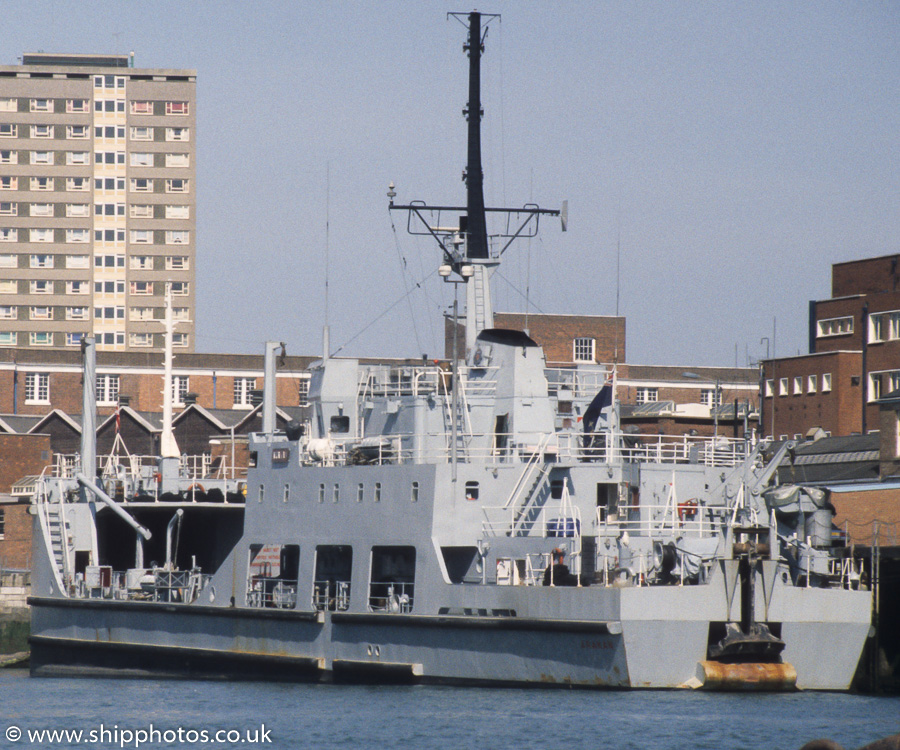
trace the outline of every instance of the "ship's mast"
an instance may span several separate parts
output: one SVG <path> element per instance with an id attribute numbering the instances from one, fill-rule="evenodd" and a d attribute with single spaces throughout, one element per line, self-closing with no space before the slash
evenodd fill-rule
<path id="1" fill-rule="evenodd" d="M 468 39 L 463 49 L 468 52 L 469 66 L 468 103 L 463 113 L 468 122 L 468 159 L 464 177 L 467 193 L 467 217 L 466 226 L 460 228 L 465 232 L 467 241 L 466 254 L 469 260 L 489 258 L 483 189 L 483 178 L 480 129 L 483 113 L 480 96 L 480 61 L 484 48 L 481 23 L 482 14 L 475 12 L 468 14 Z M 459 19 L 460 14 L 452 13 L 449 14 Z M 494 18 L 500 16 L 490 15 L 487 22 Z M 485 37 L 488 31 L 485 24 Z"/>
<path id="2" fill-rule="evenodd" d="M 468 101 L 463 113 L 468 123 L 468 153 L 464 179 L 466 186 L 466 206 L 432 206 L 419 201 L 406 205 L 394 205 L 395 194 L 393 182 L 389 188 L 390 210 L 408 210 L 407 230 L 413 235 L 431 235 L 442 249 L 443 263 L 440 275 L 448 281 L 466 284 L 466 357 L 472 356 L 476 337 L 484 329 L 493 327 L 493 314 L 490 290 L 490 276 L 500 262 L 500 257 L 517 237 L 536 237 L 540 214 L 562 216 L 565 232 L 565 204 L 562 210 L 543 209 L 531 203 L 519 208 L 487 208 L 484 203 L 480 128 L 483 115 L 480 93 L 480 64 L 488 24 L 500 15 L 472 12 L 447 14 L 468 28 L 468 36 L 463 48 L 469 58 Z M 491 253 L 486 217 L 488 213 L 504 214 L 504 224 L 489 235 L 501 245 L 495 253 Z M 439 215 L 443 212 L 459 214 L 458 226 L 443 226 Z"/>

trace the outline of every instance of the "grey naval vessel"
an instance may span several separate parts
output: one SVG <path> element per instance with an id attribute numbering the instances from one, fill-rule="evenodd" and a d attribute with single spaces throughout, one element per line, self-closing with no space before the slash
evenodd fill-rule
<path id="1" fill-rule="evenodd" d="M 391 209 L 407 213 L 409 231 L 431 235 L 441 249 L 441 276 L 466 288 L 465 340 L 454 325 L 454 355 L 448 363 L 377 367 L 327 354 L 312 367 L 308 417 L 276 430 L 275 380 L 277 343 L 266 343 L 262 431 L 251 435 L 247 479 L 215 475 L 180 456 L 171 434 L 171 386 L 165 385 L 167 419 L 160 456 L 151 461 L 125 457 L 97 460 L 94 438 L 93 341 L 86 339 L 84 423 L 81 456 L 59 461 L 41 477 L 34 500 L 35 541 L 31 636 L 33 674 L 212 676 L 261 679 L 605 687 L 609 688 L 848 689 L 870 626 L 871 596 L 849 556 L 832 541 L 832 509 L 822 490 L 773 485 L 774 468 L 791 454 L 793 444 L 734 439 L 622 434 L 614 366 L 548 367 L 542 349 L 524 332 L 493 327 L 489 278 L 509 242 L 536 233 L 541 216 L 565 218 L 565 209 L 484 207 L 480 150 L 480 61 L 490 14 L 452 14 L 466 26 L 469 68 L 467 204 L 461 207 L 395 204 L 391 185 Z M 455 227 L 442 226 L 441 214 L 460 217 Z M 503 227 L 489 233 L 487 216 Z"/>

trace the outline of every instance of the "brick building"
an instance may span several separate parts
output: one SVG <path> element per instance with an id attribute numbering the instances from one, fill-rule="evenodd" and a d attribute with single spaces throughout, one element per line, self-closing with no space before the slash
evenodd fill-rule
<path id="1" fill-rule="evenodd" d="M 834 435 L 862 433 L 879 428 L 878 403 L 882 396 L 900 389 L 900 254 L 834 264 L 832 268 L 832 295 L 830 299 L 811 302 L 809 306 L 809 354 L 763 361 L 764 396 L 762 409 L 764 434 L 776 437 L 800 435 L 817 426 Z"/>
<path id="2" fill-rule="evenodd" d="M 21 415 L 45 415 L 55 408 L 69 415 L 80 414 L 82 409 L 82 361 L 80 351 L 51 351 L 28 349 L 0 349 L 0 414 Z M 179 353 L 174 357 L 173 374 L 174 405 L 180 409 L 190 401 L 188 394 L 196 394 L 195 402 L 208 409 L 251 409 L 252 392 L 263 387 L 263 355 Z M 102 418 L 113 413 L 119 400 L 126 396 L 130 407 L 138 412 L 162 412 L 163 357 L 162 353 L 112 352 L 97 352 L 97 395 L 98 413 Z M 290 407 L 304 404 L 309 382 L 308 366 L 316 357 L 289 356 L 279 359 L 276 399 L 280 406 Z"/>
<path id="3" fill-rule="evenodd" d="M 32 531 L 32 518 L 29 512 L 30 498 L 13 494 L 13 486 L 24 477 L 38 475 L 51 461 L 50 437 L 45 434 L 0 434 L 0 570 L 25 570 L 30 568 Z"/>
<path id="4" fill-rule="evenodd" d="M 527 330 L 530 336 L 543 348 L 549 366 L 567 365 L 577 363 L 608 363 L 625 361 L 625 342 L 626 326 L 625 317 L 588 315 L 534 314 L 494 312 L 494 327 L 516 330 Z M 453 320 L 448 315 L 445 319 L 445 358 L 451 359 L 453 350 Z M 465 324 L 462 320 L 458 328 L 458 341 L 462 351 L 465 345 Z"/>

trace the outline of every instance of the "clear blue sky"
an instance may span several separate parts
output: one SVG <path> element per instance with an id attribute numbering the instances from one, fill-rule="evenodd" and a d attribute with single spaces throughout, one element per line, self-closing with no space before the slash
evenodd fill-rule
<path id="1" fill-rule="evenodd" d="M 492 205 L 537 202 L 549 208 L 570 201 L 569 233 L 547 220 L 538 239 L 510 250 L 494 290 L 497 309 L 522 310 L 528 279 L 533 311 L 610 315 L 616 312 L 616 247 L 621 247 L 620 313 L 627 317 L 630 363 L 725 366 L 763 355 L 777 317 L 777 355 L 806 351 L 807 301 L 830 295 L 830 263 L 900 251 L 900 5 L 896 2 L 496 2 L 478 9 L 503 15 L 490 26 L 483 65 L 485 200 Z M 332 348 L 350 341 L 342 354 L 406 356 L 442 354 L 441 315 L 453 298 L 432 273 L 440 260 L 432 243 L 407 236 L 399 215 L 395 240 L 384 193 L 393 180 L 400 200 L 464 203 L 465 125 L 461 113 L 466 97 L 465 29 L 445 14 L 472 8 L 447 2 L 190 2 L 2 0 L 1 63 L 14 65 L 22 52 L 136 52 L 136 67 L 195 68 L 198 82 L 197 351 L 260 352 L 265 339 L 284 340 L 291 354 L 320 352 L 326 244 L 329 249 Z M 391 312 L 359 336 L 364 326 L 394 304 Z"/>

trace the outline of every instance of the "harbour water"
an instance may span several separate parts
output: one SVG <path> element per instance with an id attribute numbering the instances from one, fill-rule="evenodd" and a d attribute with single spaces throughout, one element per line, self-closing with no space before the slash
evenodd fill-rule
<path id="1" fill-rule="evenodd" d="M 705 749 L 796 750 L 813 738 L 828 737 L 851 749 L 900 731 L 900 698 L 818 693 L 767 694 L 705 694 L 683 691 L 615 692 L 424 687 L 382 687 L 141 680 L 30 678 L 25 671 L 0 672 L 0 748 L 144 748 L 265 746 L 275 748 L 479 748 L 485 750 L 522 750 L 529 748 Z M 48 731 L 69 732 L 52 738 Z"/>

